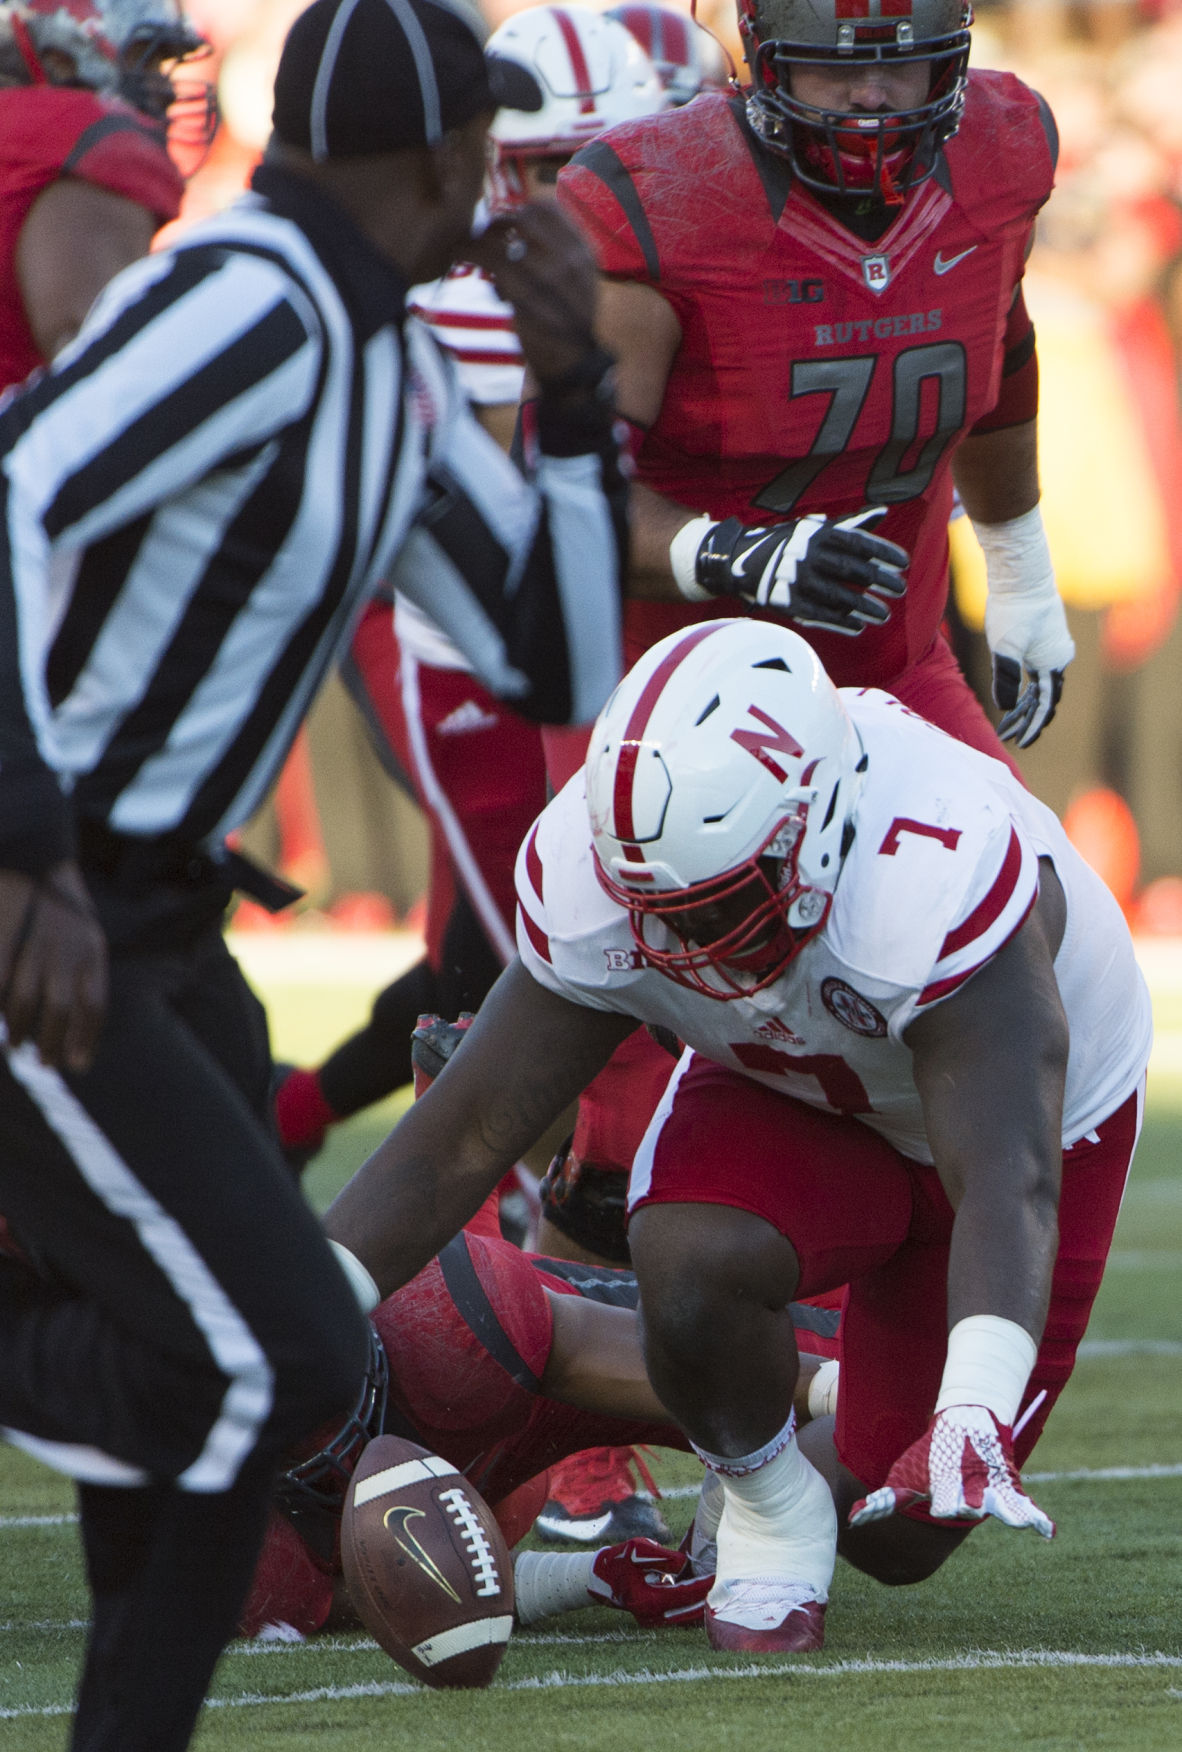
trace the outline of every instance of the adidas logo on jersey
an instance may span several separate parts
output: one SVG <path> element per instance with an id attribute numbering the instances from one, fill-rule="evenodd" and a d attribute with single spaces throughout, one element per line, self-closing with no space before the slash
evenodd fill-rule
<path id="1" fill-rule="evenodd" d="M 796 1046 L 804 1046 L 807 1042 L 778 1018 L 773 1017 L 755 1029 L 756 1035 L 765 1039 L 781 1041 Z"/>
<path id="2" fill-rule="evenodd" d="M 459 735 L 494 728 L 498 722 L 498 715 L 482 707 L 476 700 L 468 699 L 440 721 L 436 727 L 436 735 Z"/>

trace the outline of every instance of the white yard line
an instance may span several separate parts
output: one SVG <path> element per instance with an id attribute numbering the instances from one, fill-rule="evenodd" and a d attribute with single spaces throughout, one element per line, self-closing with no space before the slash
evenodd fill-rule
<path id="1" fill-rule="evenodd" d="M 869 1659 L 836 1661 L 826 1666 L 804 1661 L 726 1668 L 702 1665 L 659 1671 L 648 1669 L 576 1676 L 559 1670 L 529 1678 L 493 1684 L 493 1691 L 504 1692 L 596 1688 L 619 1688 L 714 1681 L 741 1682 L 771 1678 L 844 1678 L 866 1676 L 1060 1669 L 1182 1670 L 1182 1656 L 1159 1652 L 1095 1654 L 1037 1649 L 1013 1651 L 979 1651 L 952 1658 L 914 1661 Z M 234 1709 L 377 1698 L 431 1695 L 426 1688 L 412 1683 L 373 1681 L 341 1686 L 326 1686 L 280 1695 L 245 1693 L 207 1700 L 207 1709 Z M 0 1721 L 68 1715 L 71 1704 L 0 1708 Z"/>

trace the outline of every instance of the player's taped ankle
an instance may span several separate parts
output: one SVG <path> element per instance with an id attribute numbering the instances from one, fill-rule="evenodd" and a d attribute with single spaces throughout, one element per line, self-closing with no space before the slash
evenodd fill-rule
<path id="1" fill-rule="evenodd" d="M 825 1482 L 800 1451 L 794 1436 L 794 1417 L 790 1417 L 783 1430 L 759 1451 L 737 1458 L 714 1456 L 696 1450 L 710 1468 L 720 1474 L 724 1485 L 725 1502 L 718 1530 L 718 1578 L 723 1582 L 747 1578 L 779 1578 L 808 1586 L 819 1601 L 826 1601 L 836 1559 L 837 1523 L 832 1497 Z"/>

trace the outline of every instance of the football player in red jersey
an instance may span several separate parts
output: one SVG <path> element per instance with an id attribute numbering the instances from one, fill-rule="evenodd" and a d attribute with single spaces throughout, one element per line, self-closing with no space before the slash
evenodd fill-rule
<path id="1" fill-rule="evenodd" d="M 986 623 L 1004 736 L 1026 747 L 1052 718 L 1073 649 L 1042 528 L 1036 461 L 1037 358 L 1020 283 L 1037 213 L 1051 191 L 1057 137 L 1045 103 L 1010 74 L 966 70 L 971 12 L 965 0 L 901 0 L 888 11 L 864 0 L 740 0 L 739 19 L 752 84 L 613 131 L 577 156 L 559 180 L 559 195 L 595 248 L 604 277 L 601 338 L 618 356 L 618 407 L 634 424 L 633 575 L 625 622 L 628 662 L 673 628 L 722 613 L 784 615 L 811 642 L 838 683 L 881 686 L 950 734 L 1001 759 L 1009 759 L 940 632 L 948 591 L 948 519 L 955 483 L 985 551 L 989 583 Z M 608 1203 L 641 1133 L 666 1069 L 641 1031 L 583 1098 L 571 1151 L 543 1196 L 555 1221 L 577 1224 L 580 1201 Z M 850 574 L 848 549 L 870 507 L 886 508 L 874 531 L 911 555 L 902 599 L 881 570 Z M 562 784 L 581 762 L 586 736 L 563 730 L 544 735 L 552 783 Z M 589 1222 L 581 1233 L 597 1256 L 605 1252 Z"/>
<path id="2" fill-rule="evenodd" d="M 157 229 L 179 211 L 183 182 L 167 151 L 166 128 L 176 93 L 170 74 L 175 65 L 205 46 L 170 0 L 4 0 L 0 5 L 0 389 L 20 382 L 72 340 L 95 297 L 116 273 L 146 252 Z M 186 136 L 213 123 L 208 86 L 184 120 Z"/>
<path id="3" fill-rule="evenodd" d="M 548 1496 L 553 1466 L 591 1446 L 597 1452 L 648 1442 L 685 1449 L 686 1438 L 668 1419 L 648 1381 L 640 1345 L 635 1274 L 524 1253 L 501 1238 L 495 1195 L 415 1279 L 373 1308 L 370 1364 L 349 1419 L 312 1437 L 279 1482 L 278 1503 L 239 1628 L 247 1636 L 277 1624 L 307 1634 L 348 1609 L 339 1562 L 339 1520 L 347 1484 L 366 1441 L 386 1432 L 413 1439 L 461 1469 L 491 1505 L 511 1547 L 524 1535 Z M 599 1602 L 628 1610 L 644 1625 L 699 1623 L 707 1572 L 646 1536 L 627 1538 L 605 1529 L 593 1550 L 575 1556 L 523 1553 L 515 1566 L 519 1623 Z M 795 1395 L 801 1421 L 831 1413 L 837 1400 L 837 1306 L 799 1304 L 792 1309 L 794 1328 L 805 1357 Z M 422 1094 L 462 1043 L 472 1018 L 454 1023 L 424 1015 L 413 1033 L 412 1048 L 416 1095 Z M 344 1256 L 367 1307 L 376 1294 L 354 1262 Z"/>
<path id="4" fill-rule="evenodd" d="M 1004 755 L 939 634 L 947 593 L 947 526 L 954 481 L 986 551 L 990 591 L 988 626 L 1004 735 L 1027 746 L 1050 719 L 1073 651 L 1039 519 L 1035 437 L 1038 366 L 1020 284 L 1036 215 L 1052 189 L 1055 129 L 1044 102 L 1009 74 L 967 70 L 971 11 L 965 0 L 904 0 L 884 14 L 869 0 L 740 0 L 740 22 L 752 85 L 615 129 L 578 155 L 560 178 L 560 196 L 596 249 L 604 278 L 603 338 L 617 355 L 619 407 L 637 429 L 633 594 L 630 633 L 630 658 L 676 624 L 728 611 L 785 614 L 808 638 L 837 682 L 882 686 L 960 739 Z M 849 572 L 835 528 L 880 508 L 886 512 L 875 531 L 911 555 L 905 598 L 874 572 Z M 826 588 L 827 575 L 845 572 L 846 594 Z"/>
<path id="5" fill-rule="evenodd" d="M 556 1461 L 591 1446 L 652 1442 L 685 1449 L 686 1439 L 664 1414 L 644 1372 L 638 1329 L 636 1279 L 628 1271 L 576 1266 L 521 1251 L 500 1238 L 492 1202 L 421 1274 L 374 1309 L 372 1362 L 352 1417 L 311 1441 L 278 1485 L 278 1503 L 240 1625 L 244 1636 L 278 1623 L 308 1634 L 348 1607 L 340 1578 L 338 1526 L 346 1487 L 365 1441 L 385 1431 L 408 1437 L 457 1466 L 490 1503 L 511 1546 L 524 1535 L 547 1494 L 547 1471 Z M 522 1553 L 516 1563 L 518 1621 L 528 1623 L 576 1607 L 599 1603 L 624 1608 L 645 1625 L 698 1623 L 709 1583 L 684 1558 L 648 1538 L 632 1538 L 574 1554 Z M 808 1353 L 797 1395 L 798 1414 L 808 1422 L 811 1386 L 815 1413 L 835 1394 L 835 1364 L 820 1372 L 836 1349 L 837 1311 L 801 1305 L 793 1310 L 799 1342 Z"/>

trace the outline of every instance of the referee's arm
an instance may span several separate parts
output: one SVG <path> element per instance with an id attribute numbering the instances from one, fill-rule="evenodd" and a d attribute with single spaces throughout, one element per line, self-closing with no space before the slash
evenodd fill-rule
<path id="1" fill-rule="evenodd" d="M 391 576 L 396 589 L 423 609 L 461 649 L 487 687 L 527 717 L 550 723 L 582 723 L 593 719 L 620 678 L 621 602 L 627 539 L 627 493 L 609 404 L 557 405 L 550 411 L 539 401 L 538 444 L 527 481 L 466 408 L 459 410 L 447 433 L 444 450 L 431 461 L 422 509 Z"/>

